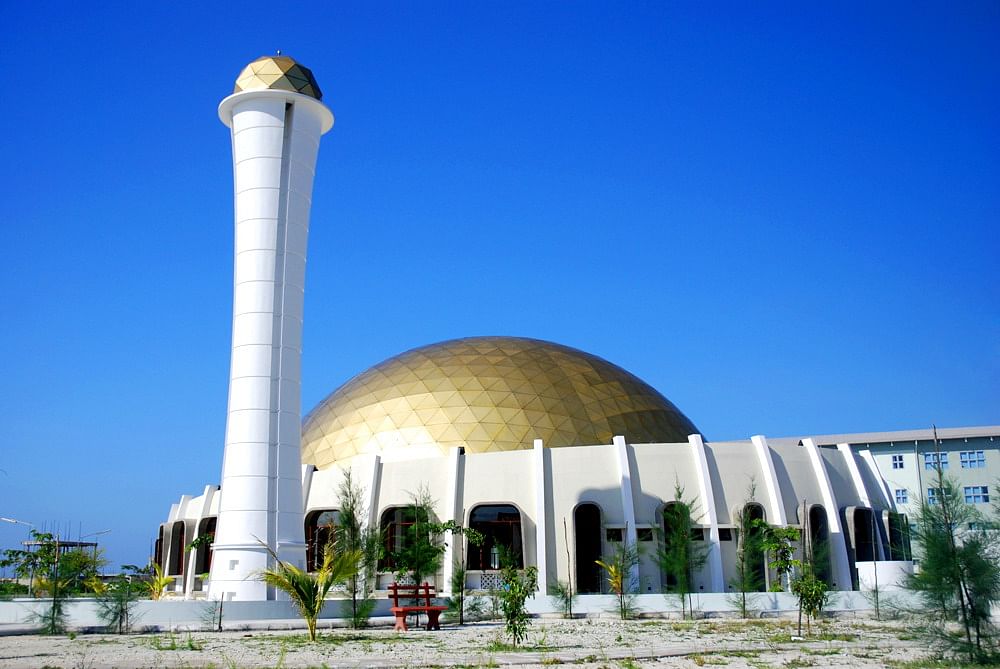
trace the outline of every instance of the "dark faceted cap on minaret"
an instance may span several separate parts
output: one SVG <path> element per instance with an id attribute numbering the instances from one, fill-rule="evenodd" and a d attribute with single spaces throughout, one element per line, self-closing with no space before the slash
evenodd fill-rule
<path id="1" fill-rule="evenodd" d="M 256 90 L 281 90 L 299 93 L 321 100 L 322 93 L 311 71 L 287 55 L 262 56 L 248 65 L 240 73 L 235 84 L 234 93 Z"/>

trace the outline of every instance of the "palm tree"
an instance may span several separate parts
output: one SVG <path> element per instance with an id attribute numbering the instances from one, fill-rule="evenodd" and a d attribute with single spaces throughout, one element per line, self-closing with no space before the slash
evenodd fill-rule
<path id="1" fill-rule="evenodd" d="M 307 572 L 290 563 L 282 561 L 269 549 L 276 565 L 261 572 L 260 577 L 266 584 L 286 593 L 299 611 L 306 623 L 310 640 L 315 642 L 317 620 L 325 604 L 326 597 L 330 589 L 336 584 L 355 576 L 361 556 L 359 551 L 346 551 L 335 554 L 332 543 L 328 543 L 324 550 L 322 563 L 314 573 Z"/>

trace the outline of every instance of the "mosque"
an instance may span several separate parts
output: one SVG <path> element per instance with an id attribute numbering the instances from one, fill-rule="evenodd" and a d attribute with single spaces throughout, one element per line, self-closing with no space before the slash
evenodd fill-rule
<path id="1" fill-rule="evenodd" d="M 232 370 L 222 483 L 180 498 L 159 528 L 154 559 L 174 580 L 172 596 L 262 600 L 276 597 L 250 578 L 268 559 L 261 542 L 281 557 L 311 569 L 337 518 L 340 486 L 347 471 L 363 491 L 370 526 L 380 528 L 387 556 L 402 542 L 414 492 L 428 490 L 436 519 L 475 528 L 486 537 L 480 547 L 449 539 L 436 584 L 440 593 L 449 593 L 455 557 L 465 557 L 467 587 L 485 591 L 499 584 L 499 554 L 507 551 L 519 566 L 536 566 L 543 594 L 562 581 L 581 594 L 608 592 L 595 561 L 624 544 L 644 549 L 630 576 L 636 593 L 665 592 L 669 579 L 654 557 L 679 490 L 693 505 L 692 539 L 705 547 L 706 563 L 694 574 L 694 590 L 707 593 L 729 592 L 735 579 L 740 516 L 800 529 L 814 543 L 830 547 L 817 569 L 833 590 L 857 590 L 877 563 L 885 583 L 912 568 L 909 528 L 934 466 L 951 463 L 969 502 L 989 505 L 989 487 L 1000 473 L 1000 427 L 769 438 L 759 434 L 742 441 L 705 441 L 692 421 L 656 389 L 610 361 L 564 345 L 529 338 L 497 336 L 458 338 L 413 349 L 372 366 L 335 390 L 301 420 L 298 396 L 305 252 L 313 174 L 320 136 L 334 125 L 312 72 L 286 56 L 269 56 L 247 65 L 219 113 L 233 133 L 236 217 Z M 762 556 L 753 566 L 762 590 L 780 584 Z M 390 556 L 380 560 L 377 589 L 395 580 Z M 185 550 L 196 537 L 208 535 L 213 544 Z"/>

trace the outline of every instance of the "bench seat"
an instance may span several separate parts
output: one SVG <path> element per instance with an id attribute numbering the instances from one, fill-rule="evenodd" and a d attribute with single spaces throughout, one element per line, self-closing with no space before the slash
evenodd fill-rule
<path id="1" fill-rule="evenodd" d="M 435 587 L 425 583 L 418 585 L 411 585 L 394 583 L 389 586 L 389 596 L 393 601 L 393 606 L 389 608 L 395 619 L 394 629 L 398 631 L 408 631 L 406 617 L 410 614 L 417 614 L 422 613 L 428 616 L 426 630 L 440 630 L 439 616 L 442 612 L 447 610 L 447 606 L 430 604 L 435 595 Z M 400 605 L 399 599 L 407 599 L 419 601 L 423 599 L 423 603 L 409 604 Z"/>

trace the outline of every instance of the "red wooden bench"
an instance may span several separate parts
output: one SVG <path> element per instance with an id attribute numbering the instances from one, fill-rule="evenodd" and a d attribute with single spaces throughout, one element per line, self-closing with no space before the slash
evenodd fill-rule
<path id="1" fill-rule="evenodd" d="M 407 615 L 413 613 L 424 613 L 428 616 L 426 630 L 440 630 L 439 617 L 442 611 L 447 610 L 448 606 L 432 605 L 431 600 L 436 596 L 434 587 L 425 582 L 421 585 L 392 583 L 388 586 L 389 596 L 393 601 L 393 606 L 389 609 L 395 615 L 395 622 L 394 629 L 400 631 L 408 631 L 406 620 Z M 408 600 L 416 600 L 417 603 L 400 605 L 399 599 Z M 419 603 L 422 599 L 424 603 Z"/>

